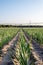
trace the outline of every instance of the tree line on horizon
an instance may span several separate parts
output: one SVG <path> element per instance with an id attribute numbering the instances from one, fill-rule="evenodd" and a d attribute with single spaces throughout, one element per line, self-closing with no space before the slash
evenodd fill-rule
<path id="1" fill-rule="evenodd" d="M 43 26 L 39 25 L 0 25 L 0 27 L 43 27 Z"/>

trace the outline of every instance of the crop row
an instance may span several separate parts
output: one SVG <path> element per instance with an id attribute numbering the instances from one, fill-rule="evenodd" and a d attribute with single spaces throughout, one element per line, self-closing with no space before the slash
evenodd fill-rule
<path id="1" fill-rule="evenodd" d="M 4 27 L 6 28 L 0 28 L 0 50 L 3 46 L 3 45 L 7 44 L 16 34 L 19 29 L 18 28 L 8 27 L 10 28 L 6 27 L 8 28 Z"/>
<path id="2" fill-rule="evenodd" d="M 29 35 L 41 45 L 43 46 L 43 28 L 28 28 L 24 29 L 25 31 L 25 33 L 26 31 L 28 35 Z"/>
<path id="3" fill-rule="evenodd" d="M 16 57 L 19 63 L 19 65 L 29 65 L 30 62 L 30 65 L 31 65 L 30 61 L 30 57 L 31 55 L 29 43 L 27 43 L 23 33 L 22 30 L 19 35 L 20 35 L 19 38 L 19 39 L 16 49 Z M 33 65 L 34 65 L 33 61 L 32 64 Z"/>

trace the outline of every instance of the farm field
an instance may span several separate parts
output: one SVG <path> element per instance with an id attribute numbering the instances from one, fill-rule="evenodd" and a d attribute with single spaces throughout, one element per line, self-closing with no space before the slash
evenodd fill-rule
<path id="1" fill-rule="evenodd" d="M 25 31 L 25 33 L 26 31 L 28 35 L 32 37 L 32 39 L 36 40 L 43 48 L 43 28 L 28 28 L 24 29 Z"/>
<path id="2" fill-rule="evenodd" d="M 22 28 L 8 27 L 10 28 L 6 27 L 8 28 L 4 27 L 6 28 L 0 28 L 0 56 L 1 62 L 0 60 L 0 65 L 43 65 L 43 28 Z M 9 45 L 9 43 L 8 45 L 9 41 L 11 41 L 10 44 L 10 47 L 8 48 L 7 49 L 6 53 L 3 52 L 6 52 L 1 50 L 6 48 L 6 47 L 6 43 L 8 47 Z M 5 48 L 3 47 L 4 45 L 5 47 Z M 2 52 L 2 53 L 1 54 L 1 52 Z"/>
<path id="3" fill-rule="evenodd" d="M 5 26 L 4 28 L 0 28 L 0 50 L 3 46 L 4 45 L 6 44 L 15 36 L 19 29 L 10 27 L 8 28 L 9 27 L 6 28 Z"/>

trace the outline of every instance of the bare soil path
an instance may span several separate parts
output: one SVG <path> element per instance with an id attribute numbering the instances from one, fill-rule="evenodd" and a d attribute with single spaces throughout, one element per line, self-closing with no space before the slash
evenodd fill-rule
<path id="1" fill-rule="evenodd" d="M 12 57 L 13 57 L 15 53 L 14 50 L 15 52 L 14 46 L 15 48 L 15 44 L 17 44 L 19 37 L 19 31 L 16 36 L 7 44 L 9 45 L 5 45 L 2 50 L 2 57 L 0 57 L 1 61 L 0 60 L 0 65 L 14 65 L 13 60 L 12 62 Z"/>

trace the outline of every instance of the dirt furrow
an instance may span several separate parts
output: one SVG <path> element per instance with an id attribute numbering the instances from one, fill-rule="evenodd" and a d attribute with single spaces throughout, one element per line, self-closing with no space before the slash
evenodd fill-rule
<path id="1" fill-rule="evenodd" d="M 15 54 L 15 49 L 14 49 L 16 44 L 17 44 L 19 37 L 19 31 L 16 36 L 7 44 L 9 45 L 5 45 L 2 50 L 3 54 L 2 52 L 2 59 L 0 63 L 0 65 L 14 65 L 13 61 L 11 60 L 14 58 Z"/>

